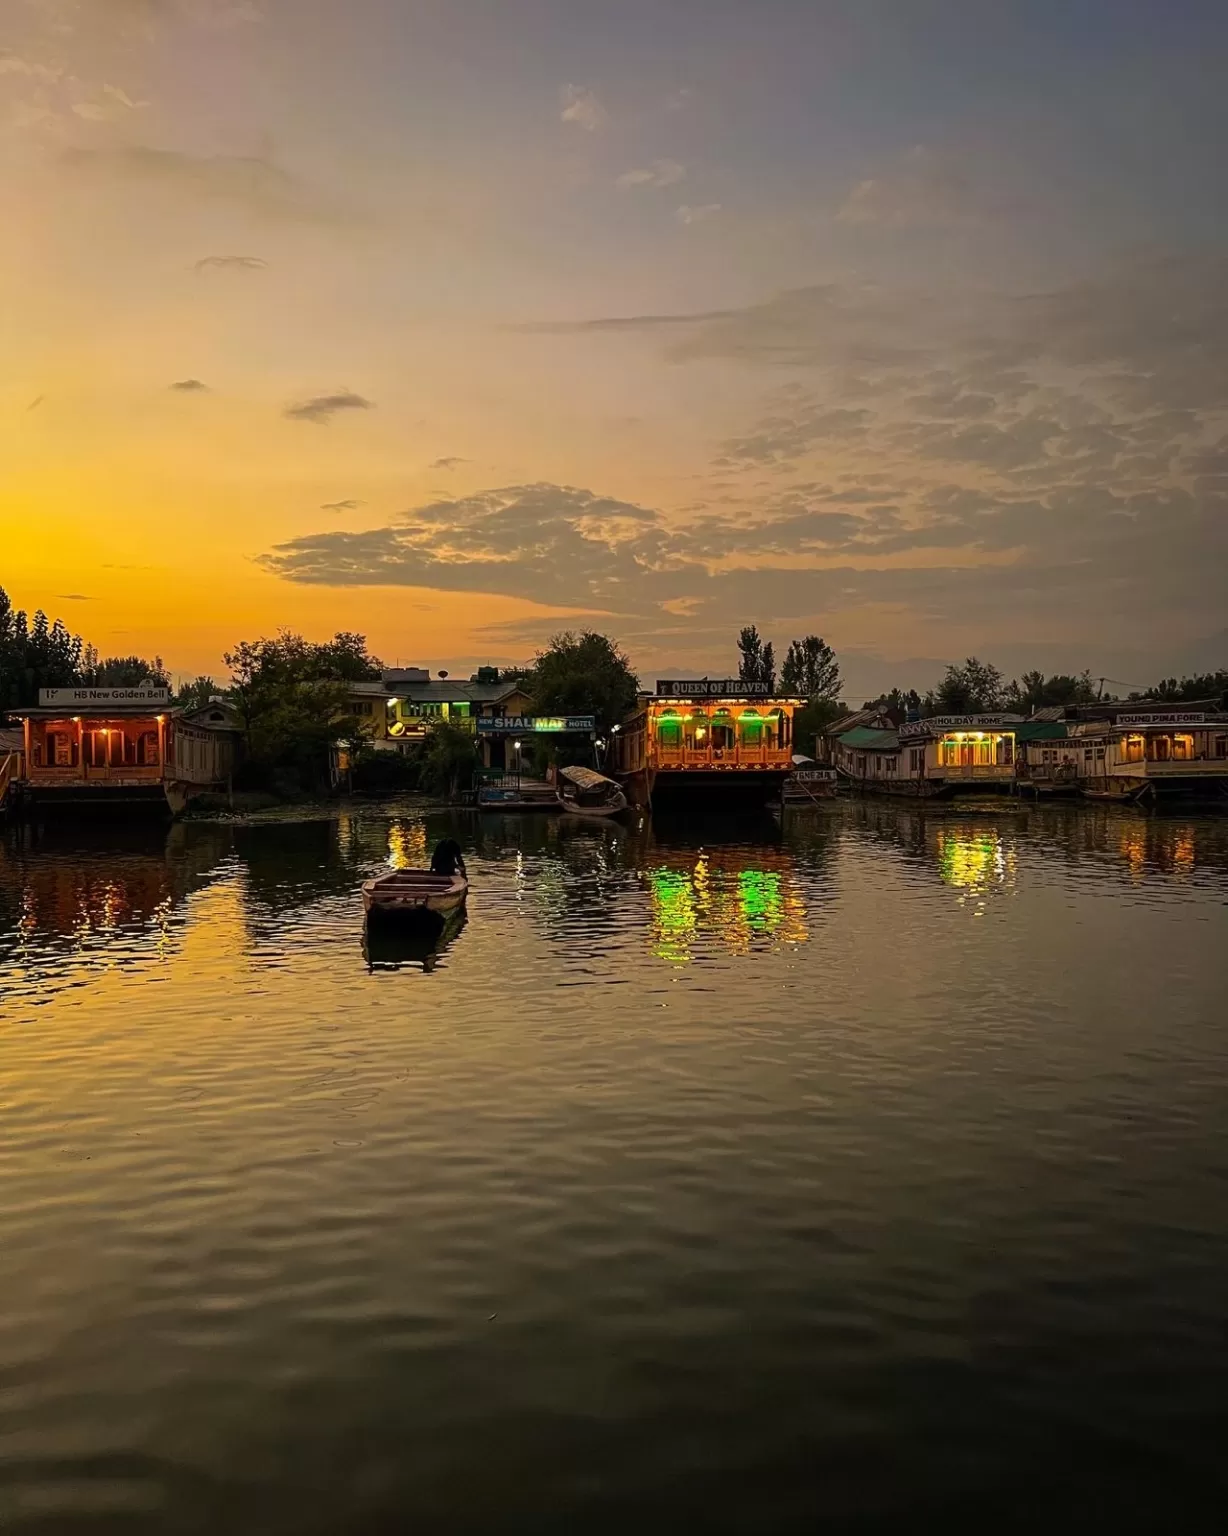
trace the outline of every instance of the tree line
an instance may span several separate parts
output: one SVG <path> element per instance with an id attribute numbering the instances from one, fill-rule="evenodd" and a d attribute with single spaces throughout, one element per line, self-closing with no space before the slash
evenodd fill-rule
<path id="1" fill-rule="evenodd" d="M 25 610 L 14 609 L 6 591 L 0 586 L 0 713 L 38 704 L 39 689 L 76 686 L 105 687 L 170 686 L 161 657 L 150 660 L 136 655 L 104 657 L 58 618 L 52 622 L 41 608 L 30 617 Z"/>

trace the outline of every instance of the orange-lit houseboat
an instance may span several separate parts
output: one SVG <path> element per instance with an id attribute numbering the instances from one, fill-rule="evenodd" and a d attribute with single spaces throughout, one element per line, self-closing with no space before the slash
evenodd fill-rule
<path id="1" fill-rule="evenodd" d="M 193 795 L 226 785 L 234 765 L 237 735 L 228 722 L 214 723 L 205 709 L 189 715 L 172 707 L 169 688 L 78 688 L 42 689 L 39 706 L 14 712 L 22 722 L 23 744 L 14 786 L 23 811 L 37 815 L 70 810 L 148 810 L 165 814 L 179 814 Z"/>
<path id="2" fill-rule="evenodd" d="M 763 804 L 778 799 L 793 768 L 793 714 L 805 701 L 797 697 L 779 696 L 733 679 L 658 680 L 655 692 L 641 695 L 636 710 L 612 733 L 606 768 L 621 782 L 631 803 L 650 805 L 663 799 L 692 801 L 699 797 L 750 800 Z"/>

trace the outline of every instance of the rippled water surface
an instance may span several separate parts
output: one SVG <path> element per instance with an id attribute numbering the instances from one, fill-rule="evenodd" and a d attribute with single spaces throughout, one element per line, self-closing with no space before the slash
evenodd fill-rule
<path id="1" fill-rule="evenodd" d="M 951 1520 L 999 1531 L 1054 1523 L 1175 1529 L 1221 1478 L 1228 1359 L 1228 818 L 1148 818 L 1087 808 L 926 813 L 867 803 L 790 813 L 785 821 L 619 828 L 558 819 L 454 817 L 409 806 L 155 832 L 10 832 L 0 840 L 0 1531 L 281 1532 L 899 1529 Z M 415 864 L 449 830 L 465 845 L 473 885 L 467 920 L 431 946 L 364 940 L 359 881 L 386 864 Z"/>

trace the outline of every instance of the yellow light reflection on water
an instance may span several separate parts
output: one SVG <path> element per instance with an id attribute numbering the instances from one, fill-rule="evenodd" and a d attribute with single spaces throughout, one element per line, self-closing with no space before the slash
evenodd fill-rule
<path id="1" fill-rule="evenodd" d="M 390 825 L 388 835 L 388 861 L 393 869 L 424 868 L 429 864 L 425 821 L 395 821 Z"/>

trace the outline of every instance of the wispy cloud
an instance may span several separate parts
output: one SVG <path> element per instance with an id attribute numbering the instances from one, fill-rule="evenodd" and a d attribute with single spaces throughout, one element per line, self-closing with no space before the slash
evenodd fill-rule
<path id="1" fill-rule="evenodd" d="M 444 456 L 432 461 L 427 467 L 432 470 L 450 470 L 460 465 L 471 462 L 467 459 L 459 456 Z"/>
<path id="2" fill-rule="evenodd" d="M 328 424 L 333 416 L 341 412 L 373 409 L 375 403 L 352 391 L 343 390 L 334 393 L 312 397 L 297 404 L 286 407 L 284 414 L 287 418 L 319 424 Z"/>
<path id="3" fill-rule="evenodd" d="M 26 408 L 26 413 L 34 412 L 44 403 L 45 395 L 41 394 L 29 402 Z"/>
<path id="4" fill-rule="evenodd" d="M 59 601 L 76 601 L 80 602 L 93 600 L 89 595 L 78 593 L 63 593 L 55 595 Z"/>
<path id="5" fill-rule="evenodd" d="M 710 219 L 722 210 L 722 205 L 717 202 L 697 205 L 683 204 L 676 209 L 676 218 L 682 225 L 693 225 Z"/>
<path id="6" fill-rule="evenodd" d="M 916 145 L 878 175 L 855 184 L 836 214 L 837 221 L 849 225 L 877 226 L 889 229 L 968 222 L 977 217 L 972 188 L 964 172 L 949 158 L 924 145 Z"/>
<path id="7" fill-rule="evenodd" d="M 269 263 L 263 258 L 247 255 L 210 255 L 197 261 L 193 269 L 198 273 L 213 271 L 255 272 L 267 270 Z"/>
<path id="8" fill-rule="evenodd" d="M 261 156 L 201 155 L 145 145 L 103 147 L 71 147 L 63 151 L 62 163 L 78 175 L 141 183 L 174 192 L 230 204 L 271 219 L 295 222 L 336 221 L 341 215 L 290 172 Z"/>
<path id="9" fill-rule="evenodd" d="M 681 182 L 686 174 L 686 167 L 678 161 L 670 159 L 657 159 L 646 166 L 629 169 L 616 178 L 616 184 L 627 188 L 640 186 L 667 187 Z"/>
<path id="10" fill-rule="evenodd" d="M 116 120 L 130 112 L 147 108 L 151 103 L 147 100 L 135 100 L 121 87 L 110 84 L 104 84 L 99 98 L 75 102 L 71 109 L 76 116 L 88 121 L 103 122 Z"/>
<path id="11" fill-rule="evenodd" d="M 321 504 L 320 510 L 335 513 L 342 513 L 357 509 L 366 503 L 358 499 L 348 498 L 329 503 Z"/>
<path id="12" fill-rule="evenodd" d="M 562 88 L 560 95 L 561 107 L 560 114 L 561 120 L 588 132 L 596 132 L 608 122 L 608 114 L 593 89 L 569 84 Z"/>
<path id="13" fill-rule="evenodd" d="M 207 392 L 209 387 L 202 381 L 196 378 L 188 378 L 183 380 L 173 382 L 169 387 L 172 391 L 187 393 Z"/>

